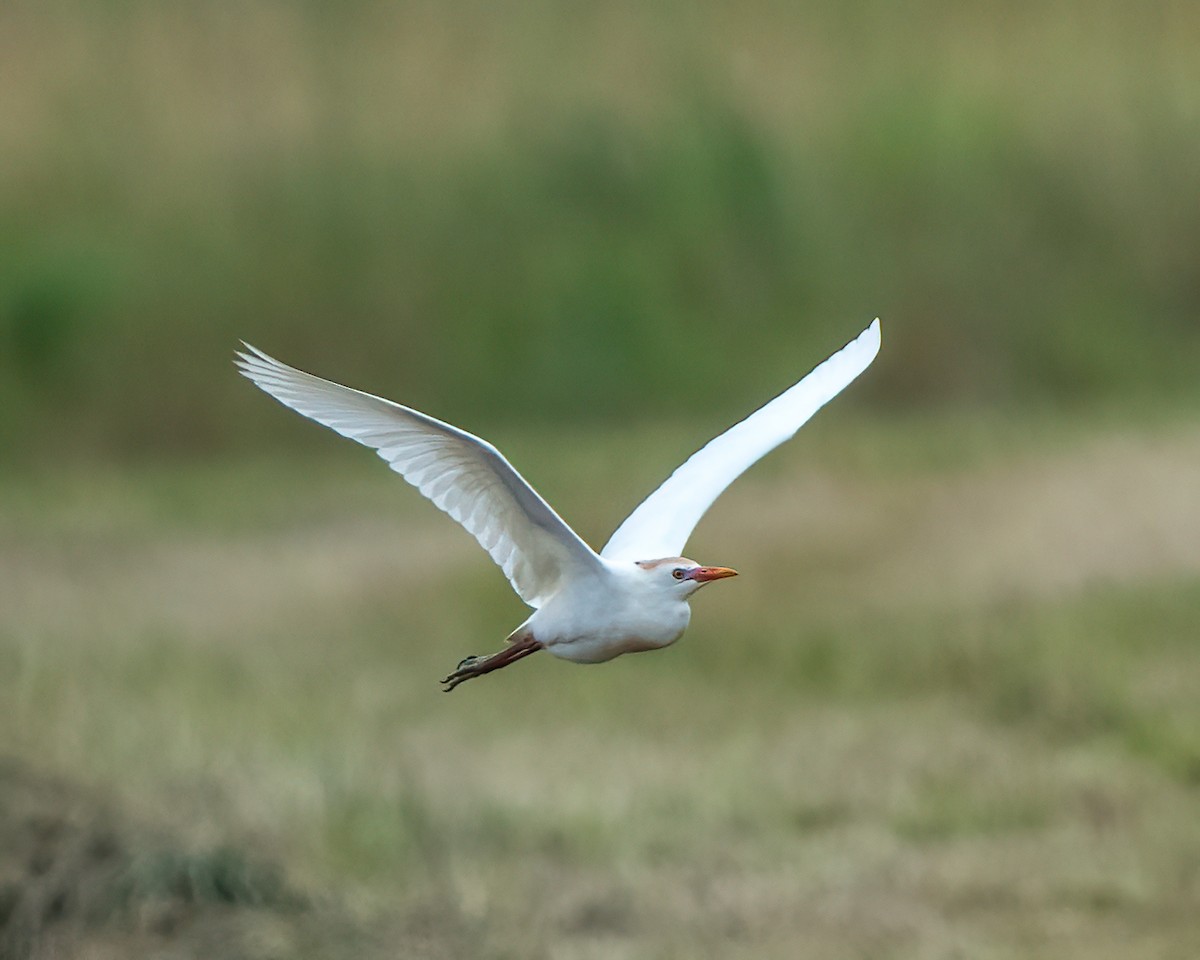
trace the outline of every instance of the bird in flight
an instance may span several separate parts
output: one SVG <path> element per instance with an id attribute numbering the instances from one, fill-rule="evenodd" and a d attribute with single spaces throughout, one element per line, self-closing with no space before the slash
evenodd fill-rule
<path id="1" fill-rule="evenodd" d="M 789 389 L 697 451 L 627 517 L 599 553 L 594 552 L 537 493 L 495 447 L 472 434 L 403 405 L 313 376 L 280 362 L 247 343 L 235 361 L 242 374 L 286 406 L 375 451 L 389 466 L 462 526 L 481 544 L 534 613 L 510 634 L 503 649 L 489 656 L 467 656 L 442 682 L 447 693 L 465 681 L 497 670 L 543 649 L 560 658 L 580 663 L 602 663 L 623 654 L 667 647 L 682 635 L 690 620 L 689 598 L 704 584 L 737 575 L 728 567 L 704 566 L 680 555 L 697 522 L 728 485 L 759 459 L 784 442 L 872 363 L 880 347 L 879 319 Z"/>

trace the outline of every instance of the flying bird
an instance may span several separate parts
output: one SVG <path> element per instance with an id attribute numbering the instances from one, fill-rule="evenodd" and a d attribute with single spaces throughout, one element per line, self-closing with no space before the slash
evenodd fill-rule
<path id="1" fill-rule="evenodd" d="M 494 446 L 472 434 L 403 405 L 314 376 L 279 362 L 246 342 L 235 361 L 242 374 L 286 406 L 375 451 L 389 466 L 461 525 L 481 544 L 534 613 L 511 633 L 499 653 L 465 658 L 442 682 L 446 693 L 465 681 L 509 665 L 541 649 L 576 663 L 600 663 L 624 654 L 668 647 L 681 636 L 690 622 L 689 598 L 705 584 L 737 575 L 727 566 L 704 566 L 680 555 L 697 522 L 728 485 L 759 459 L 786 440 L 871 364 L 881 346 L 879 320 L 783 393 L 697 451 L 627 517 L 598 554 L 572 530 Z"/>

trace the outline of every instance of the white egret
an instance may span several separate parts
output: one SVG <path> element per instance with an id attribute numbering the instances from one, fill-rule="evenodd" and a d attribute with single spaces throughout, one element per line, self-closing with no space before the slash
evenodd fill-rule
<path id="1" fill-rule="evenodd" d="M 298 371 L 246 343 L 236 362 L 244 376 L 288 407 L 374 450 L 399 474 L 469 531 L 502 569 L 519 597 L 535 612 L 508 636 L 506 646 L 491 656 L 466 658 L 442 681 L 447 692 L 464 681 L 504 667 L 539 650 L 579 663 L 600 663 L 623 654 L 667 647 L 682 635 L 690 620 L 689 598 L 704 584 L 736 575 L 732 568 L 701 565 L 680 555 L 697 522 L 729 484 L 764 455 L 793 436 L 806 421 L 869 366 L 880 348 L 879 320 L 786 391 L 697 451 L 631 513 L 597 554 L 557 514 L 491 444 L 460 429 L 402 405 Z"/>

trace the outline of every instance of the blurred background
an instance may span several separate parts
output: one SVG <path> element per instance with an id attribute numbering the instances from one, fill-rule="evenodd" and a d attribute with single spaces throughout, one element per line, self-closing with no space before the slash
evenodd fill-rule
<path id="1" fill-rule="evenodd" d="M 1183 2 L 923 3 L 381 3 L 9 2 L 0 17 L 0 717 L 0 956 L 830 957 L 1194 957 L 1200 949 L 1200 628 L 1200 8 Z M 367 454 L 254 392 L 230 364 L 240 338 L 312 372 L 408 403 L 489 437 L 594 546 L 684 457 L 853 337 L 877 314 L 885 325 L 880 360 L 795 439 L 735 485 L 699 528 L 688 554 L 744 574 L 697 597 L 688 638 L 668 652 L 585 669 L 539 657 L 443 698 L 435 681 L 465 655 L 491 650 L 526 614 L 475 543 Z"/>

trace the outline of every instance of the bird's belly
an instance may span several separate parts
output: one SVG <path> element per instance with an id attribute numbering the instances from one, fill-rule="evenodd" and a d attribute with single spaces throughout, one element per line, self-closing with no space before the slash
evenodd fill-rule
<path id="1" fill-rule="evenodd" d="M 598 663 L 607 661 L 621 655 L 663 648 L 673 643 L 682 635 L 688 624 L 690 611 L 686 604 L 679 604 L 680 609 L 671 616 L 649 619 L 635 615 L 613 618 L 602 627 L 593 626 L 589 629 L 564 629 L 542 641 L 549 652 L 557 657 L 579 663 Z"/>
<path id="2" fill-rule="evenodd" d="M 673 642 L 678 636 L 664 642 L 629 636 L 620 638 L 614 637 L 583 637 L 547 645 L 546 649 L 552 654 L 557 657 L 579 663 L 601 663 L 612 659 L 623 654 L 659 649 Z"/>

